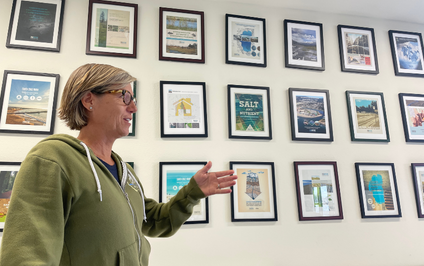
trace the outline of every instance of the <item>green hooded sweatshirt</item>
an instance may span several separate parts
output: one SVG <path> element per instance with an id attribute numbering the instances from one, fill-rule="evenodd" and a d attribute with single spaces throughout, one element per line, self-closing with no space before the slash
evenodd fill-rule
<path id="1" fill-rule="evenodd" d="M 124 265 L 128 266 L 147 265 L 150 251 L 150 244 L 144 236 L 157 237 L 168 237 L 174 234 L 191 215 L 193 208 L 204 195 L 193 178 L 168 203 L 164 204 L 146 197 L 139 181 L 131 167 L 124 163 L 114 151 L 112 156 L 117 165 L 120 180 L 127 179 L 121 187 L 113 176 L 94 154 L 77 139 L 67 135 L 57 134 L 44 139 L 31 150 L 22 164 L 15 182 L 5 224 L 2 241 L 0 259 L 0 266 L 42 265 L 47 266 L 111 266 Z"/>

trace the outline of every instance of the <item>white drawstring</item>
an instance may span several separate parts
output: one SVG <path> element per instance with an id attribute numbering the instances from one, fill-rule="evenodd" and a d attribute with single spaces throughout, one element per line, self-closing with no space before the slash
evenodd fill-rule
<path id="1" fill-rule="evenodd" d="M 85 143 L 84 144 L 81 140 L 80 144 L 85 148 L 87 155 L 88 160 L 95 178 L 97 186 L 97 190 L 100 195 L 100 201 L 102 201 L 102 192 L 100 182 L 97 174 L 94 168 L 94 167 L 89 150 Z"/>

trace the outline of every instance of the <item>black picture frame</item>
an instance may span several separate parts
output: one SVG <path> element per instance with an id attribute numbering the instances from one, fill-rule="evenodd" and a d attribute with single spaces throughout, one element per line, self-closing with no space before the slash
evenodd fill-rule
<path id="1" fill-rule="evenodd" d="M 343 219 L 343 214 L 337 166 L 337 162 L 316 161 L 295 161 L 294 165 L 299 221 L 333 220 Z"/>
<path id="2" fill-rule="evenodd" d="M 159 12 L 159 60 L 184 62 L 191 63 L 205 63 L 205 36 L 204 15 L 204 11 L 198 11 L 178 9 L 172 8 L 160 7 Z M 168 18 L 170 18 L 169 22 L 174 21 L 174 25 L 168 25 Z M 185 25 L 179 25 L 179 21 L 186 21 Z M 178 40 L 173 40 L 176 33 L 178 36 Z"/>
<path id="3" fill-rule="evenodd" d="M 424 50 L 423 45 L 422 34 L 417 32 L 398 31 L 392 30 L 388 30 L 389 37 L 395 74 L 396 76 L 419 77 L 424 78 L 423 54 Z M 409 50 L 413 52 L 413 56 L 405 56 L 401 49 L 407 45 Z"/>
<path id="4" fill-rule="evenodd" d="M 399 93 L 399 99 L 402 118 L 404 130 L 405 138 L 406 142 L 424 142 L 424 94 Z"/>
<path id="5" fill-rule="evenodd" d="M 415 195 L 417 210 L 418 218 L 424 218 L 424 193 L 423 195 L 424 189 L 424 163 L 412 163 L 411 165 L 412 175 L 414 187 Z"/>
<path id="6" fill-rule="evenodd" d="M 54 52 L 60 52 L 61 37 L 62 31 L 64 10 L 65 6 L 65 0 L 55 0 L 52 4 L 52 1 L 40 0 L 13 0 L 12 8 L 6 44 L 6 48 L 13 48 L 45 51 Z M 29 15 L 36 9 L 38 10 L 37 14 Z"/>
<path id="7" fill-rule="evenodd" d="M 193 82 L 171 81 L 160 81 L 160 95 L 161 129 L 161 138 L 180 138 L 184 137 L 189 138 L 204 138 L 208 137 L 207 109 L 206 92 L 206 82 Z M 178 109 L 177 104 L 183 104 L 182 109 Z M 187 97 L 190 97 L 190 102 L 186 101 Z M 171 111 L 171 108 L 175 108 L 175 112 Z"/>
<path id="8" fill-rule="evenodd" d="M 9 206 L 13 185 L 21 164 L 21 162 L 0 162 L 0 202 L 1 206 Z M 7 212 L 2 211 L 0 214 L 0 232 L 3 232 L 5 221 L 7 216 Z"/>
<path id="9" fill-rule="evenodd" d="M 196 172 L 204 167 L 207 163 L 206 161 L 198 162 L 200 161 L 192 162 L 172 162 L 159 162 L 159 202 L 168 202 L 184 185 L 188 184 L 191 178 Z M 201 199 L 198 205 L 194 206 L 192 216 L 183 224 L 205 224 L 209 223 L 209 198 L 208 197 Z"/>
<path id="10" fill-rule="evenodd" d="M 235 85 L 227 85 L 228 115 L 228 120 L 229 138 L 250 139 L 259 139 L 272 140 L 272 135 L 271 110 L 270 103 L 270 87 Z"/>
<path id="11" fill-rule="evenodd" d="M 135 136 L 136 130 L 136 113 L 134 113 L 132 114 L 131 125 L 129 129 L 129 134 L 126 136 Z M 135 81 L 131 83 L 134 98 L 136 98 L 137 94 L 136 92 L 137 90 L 137 81 Z"/>
<path id="12" fill-rule="evenodd" d="M 138 15 L 138 4 L 99 0 L 90 0 L 89 3 L 87 29 L 86 51 L 86 55 L 109 56 L 131 58 L 137 58 L 137 37 Z M 116 17 L 115 21 L 119 20 L 119 25 L 111 25 L 107 24 L 109 17 Z M 99 26 L 99 33 L 96 34 L 97 23 Z M 98 10 L 102 10 L 100 14 L 96 14 Z"/>
<path id="13" fill-rule="evenodd" d="M 285 40 L 284 38 L 285 50 L 285 67 L 290 68 L 324 71 L 325 69 L 324 43 L 323 32 L 323 24 L 321 23 L 310 22 L 291 20 L 286 19 L 284 22 L 284 32 Z M 306 35 L 311 36 L 307 42 L 301 37 Z M 304 53 L 304 49 L 308 49 L 309 53 Z M 314 45 L 310 45 L 313 40 Z M 296 38 L 292 38 L 294 34 Z"/>
<path id="14" fill-rule="evenodd" d="M 341 67 L 341 71 L 346 72 L 369 74 L 378 74 L 379 70 L 374 30 L 373 28 L 362 27 L 343 25 L 338 25 L 338 35 Z"/>
<path id="15" fill-rule="evenodd" d="M 292 140 L 299 141 L 326 141 L 333 142 L 333 134 L 331 112 L 329 93 L 329 90 L 295 88 L 294 88 L 288 88 L 289 97 L 290 115 L 291 124 Z"/>
<path id="16" fill-rule="evenodd" d="M 346 98 L 347 104 L 351 138 L 352 141 L 367 141 L 386 142 L 390 142 L 390 138 L 385 105 L 383 93 L 377 92 L 351 91 L 346 91 Z"/>
<path id="17" fill-rule="evenodd" d="M 277 204 L 276 196 L 274 162 L 254 162 L 230 161 L 230 169 L 239 177 L 236 185 L 232 187 L 231 198 L 231 218 L 232 222 L 267 222 L 278 221 Z M 242 191 L 246 190 L 245 193 L 238 191 Z"/>
<path id="18" fill-rule="evenodd" d="M 53 134 L 56 115 L 56 108 L 60 75 L 56 74 L 30 72 L 6 70 L 4 72 L 0 100 L 0 133 L 7 133 L 38 134 Z"/>
<path id="19" fill-rule="evenodd" d="M 263 67 L 267 67 L 266 31 L 266 19 L 261 18 L 237 15 L 230 14 L 226 14 L 226 64 L 230 64 L 250 66 Z M 244 35 L 245 32 L 250 33 L 250 35 Z"/>
<path id="20" fill-rule="evenodd" d="M 355 163 L 359 198 L 362 218 L 385 218 L 402 217 L 401 208 L 399 198 L 394 165 L 393 163 Z"/>

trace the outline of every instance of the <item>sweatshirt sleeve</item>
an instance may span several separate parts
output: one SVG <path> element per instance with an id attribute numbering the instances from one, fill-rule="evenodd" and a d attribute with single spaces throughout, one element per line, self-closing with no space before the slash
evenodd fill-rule
<path id="1" fill-rule="evenodd" d="M 169 237 L 176 233 L 183 223 L 191 216 L 194 206 L 199 203 L 200 199 L 206 197 L 192 177 L 190 182 L 185 186 L 167 203 L 158 203 L 154 200 L 149 198 L 145 198 L 147 222 L 143 224 L 143 233 L 148 236 L 153 237 Z"/>
<path id="2" fill-rule="evenodd" d="M 0 265 L 4 266 L 15 265 L 59 265 L 62 256 L 64 233 L 64 226 L 68 217 L 73 195 L 71 187 L 67 178 L 60 166 L 54 162 L 35 155 L 29 155 L 22 164 L 15 181 L 6 220 L 2 241 L 0 257 Z"/>

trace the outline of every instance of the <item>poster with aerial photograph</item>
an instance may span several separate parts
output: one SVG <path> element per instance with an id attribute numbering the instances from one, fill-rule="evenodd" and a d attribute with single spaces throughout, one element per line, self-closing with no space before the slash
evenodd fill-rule
<path id="1" fill-rule="evenodd" d="M 261 18 L 249 17 L 236 15 L 226 14 L 226 64 L 233 64 L 264 67 L 267 67 L 266 50 L 266 36 L 265 19 Z"/>
<path id="2" fill-rule="evenodd" d="M 420 94 L 412 94 L 400 93 L 399 96 L 400 105 L 405 136 L 406 142 L 424 142 L 424 95 Z"/>
<path id="3" fill-rule="evenodd" d="M 424 77 L 423 58 L 423 46 L 422 37 L 421 33 L 410 32 L 396 31 L 389 30 L 389 36 L 395 73 L 395 75 L 401 76 Z"/>
<path id="4" fill-rule="evenodd" d="M 298 205 L 299 221 L 318 220 L 322 220 L 343 219 L 343 215 L 340 192 L 338 175 L 336 162 L 294 162 L 295 177 Z"/>
<path id="5" fill-rule="evenodd" d="M 177 61 L 195 63 L 205 63 L 204 23 L 204 12 L 198 11 L 184 10 L 161 7 L 159 17 L 160 17 L 159 26 L 159 60 Z"/>
<path id="6" fill-rule="evenodd" d="M 390 140 L 385 109 L 383 93 L 373 92 L 346 91 L 346 95 L 349 119 L 350 124 L 351 138 L 352 141 L 376 141 L 389 142 Z"/>
<path id="7" fill-rule="evenodd" d="M 312 70 L 324 71 L 325 69 L 323 31 L 323 27 L 321 23 L 317 23 L 289 20 L 284 20 L 285 40 L 285 66 L 291 68 L 307 69 Z"/>
<path id="8" fill-rule="evenodd" d="M 0 132 L 9 133 L 49 134 L 53 134 L 56 109 L 57 94 L 58 94 L 59 75 L 53 74 L 14 71 L 6 70 L 4 74 L 0 102 Z"/>
<path id="9" fill-rule="evenodd" d="M 161 137 L 208 137 L 206 106 L 206 84 L 203 82 L 188 82 L 160 81 L 161 107 Z"/>
<path id="10" fill-rule="evenodd" d="M 256 139 L 272 139 L 270 103 L 269 87 L 246 86 L 238 85 L 228 85 L 228 111 L 229 133 L 229 138 Z"/>
<path id="11" fill-rule="evenodd" d="M 115 56 L 122 57 L 136 58 L 137 38 L 137 29 L 138 5 L 134 4 L 97 0 L 90 0 L 89 5 L 89 11 L 87 35 L 86 54 L 89 55 Z"/>
<path id="12" fill-rule="evenodd" d="M 21 163 L 17 162 L 0 162 L 0 232 L 2 232 L 4 228 L 5 221 L 7 217 L 7 213 L 11 197 L 13 187 L 15 179 L 19 170 Z"/>
<path id="13" fill-rule="evenodd" d="M 8 34 L 6 43 L 6 47 L 11 48 L 15 48 L 56 52 L 60 52 L 60 46 L 65 0 L 28 0 L 24 1 L 20 0 L 14 0 L 13 2 Z"/>
<path id="14" fill-rule="evenodd" d="M 344 25 L 338 25 L 339 48 L 340 52 L 341 70 L 345 72 L 352 72 L 368 74 L 378 74 L 379 72 L 374 32 L 374 29 L 370 28 L 348 26 Z"/>
<path id="15" fill-rule="evenodd" d="M 359 196 L 362 218 L 377 218 L 398 217 L 402 217 L 397 187 L 395 171 L 393 163 L 355 163 Z"/>
<path id="16" fill-rule="evenodd" d="M 333 141 L 333 136 L 330 105 L 329 94 L 329 90 L 302 89 L 290 88 L 289 91 L 290 116 L 291 120 L 292 140 L 309 141 Z"/>
<path id="17" fill-rule="evenodd" d="M 232 187 L 231 198 L 231 210 L 232 222 L 259 221 L 278 221 L 277 211 L 275 185 L 274 164 L 273 162 L 230 162 L 230 168 L 238 177 L 237 184 Z"/>
<path id="18" fill-rule="evenodd" d="M 418 218 L 424 218 L 424 163 L 412 163 L 411 166 L 413 180 L 415 193 L 416 202 L 417 206 Z"/>
<path id="19" fill-rule="evenodd" d="M 195 175 L 197 171 L 203 168 L 208 162 L 160 162 L 159 167 L 159 202 L 168 202 L 186 185 L 190 182 L 191 178 Z M 198 204 L 193 207 L 193 212 L 191 216 L 185 223 L 186 224 L 209 223 L 209 217 L 208 198 L 202 198 Z"/>

